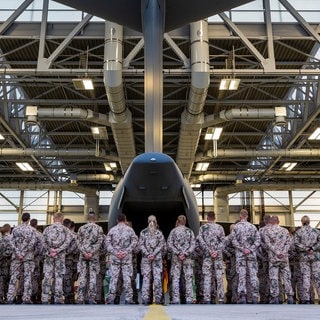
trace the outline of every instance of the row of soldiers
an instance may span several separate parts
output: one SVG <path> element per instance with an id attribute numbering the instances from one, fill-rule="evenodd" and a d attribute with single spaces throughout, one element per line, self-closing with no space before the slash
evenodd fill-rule
<path id="1" fill-rule="evenodd" d="M 106 256 L 108 257 L 110 281 L 106 302 L 110 304 L 118 302 L 123 287 L 126 304 L 137 303 L 137 295 L 134 278 L 137 272 L 137 253 L 141 254 L 140 266 L 142 278 L 141 302 L 146 305 L 154 302 L 161 305 L 164 301 L 163 283 L 165 271 L 163 265 L 166 258 L 170 260 L 170 300 L 172 304 L 197 302 L 206 304 L 213 303 L 259 303 L 281 303 L 285 298 L 290 305 L 299 299 L 300 303 L 309 303 L 313 300 L 314 288 L 320 293 L 320 232 L 310 226 L 310 219 L 306 215 L 302 219 L 302 225 L 293 235 L 286 229 L 280 226 L 278 216 L 266 217 L 264 224 L 259 229 L 248 221 L 248 212 L 242 208 L 237 222 L 230 227 L 230 234 L 226 236 L 223 227 L 215 222 L 215 213 L 210 211 L 207 215 L 207 222 L 202 225 L 197 236 L 186 225 L 187 220 L 184 215 L 178 216 L 175 226 L 170 233 L 166 242 L 154 215 L 148 216 L 147 227 L 137 236 L 123 213 L 118 216 L 117 224 L 105 235 L 101 227 L 95 221 L 96 217 L 94 212 L 88 213 L 88 222 L 75 233 L 71 221 L 63 218 L 61 211 L 54 214 L 54 223 L 44 229 L 43 234 L 37 231 L 29 213 L 22 214 L 22 224 L 14 228 L 12 232 L 2 230 L 3 235 L 0 239 L 0 298 L 2 302 L 14 303 L 18 296 L 22 295 L 22 303 L 28 304 L 41 300 L 43 304 L 75 303 L 74 287 L 76 280 L 78 284 L 76 295 L 78 304 L 94 304 L 105 301 L 101 288 L 106 269 Z M 6 277 L 10 280 L 6 289 Z M 226 290 L 224 283 L 225 275 L 227 282 Z"/>

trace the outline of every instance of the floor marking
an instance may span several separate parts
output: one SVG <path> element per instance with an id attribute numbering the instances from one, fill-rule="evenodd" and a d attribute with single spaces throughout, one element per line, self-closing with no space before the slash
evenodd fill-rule
<path id="1" fill-rule="evenodd" d="M 172 320 L 166 312 L 163 306 L 159 305 L 151 305 L 148 311 L 144 317 L 143 320 Z"/>

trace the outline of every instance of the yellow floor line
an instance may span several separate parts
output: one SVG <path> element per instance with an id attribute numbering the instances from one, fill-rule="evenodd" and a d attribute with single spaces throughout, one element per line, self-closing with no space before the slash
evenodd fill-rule
<path id="1" fill-rule="evenodd" d="M 143 320 L 172 320 L 166 312 L 163 306 L 159 305 L 151 305 L 148 311 L 144 317 Z"/>

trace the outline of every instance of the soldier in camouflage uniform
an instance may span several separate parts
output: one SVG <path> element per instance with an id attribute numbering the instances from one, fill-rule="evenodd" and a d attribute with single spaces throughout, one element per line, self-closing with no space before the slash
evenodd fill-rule
<path id="1" fill-rule="evenodd" d="M 313 284 L 317 292 L 318 296 L 320 296 L 320 231 L 310 226 L 310 218 L 307 216 L 303 216 L 301 220 L 302 226 L 295 232 L 294 239 L 295 246 L 297 250 L 299 259 L 300 271 L 302 275 L 301 303 L 305 304 L 309 304 L 311 299 L 310 294 L 310 288 Z"/>
<path id="2" fill-rule="evenodd" d="M 66 250 L 70 244 L 72 239 L 69 229 L 62 225 L 63 219 L 63 214 L 57 211 L 54 215 L 54 223 L 44 229 L 43 235 L 44 237 L 44 250 L 45 254 L 44 267 L 44 278 L 43 282 L 42 295 L 41 299 L 43 304 L 48 304 L 50 299 L 50 294 L 54 295 L 54 304 L 60 304 L 64 303 L 63 296 L 63 279 L 65 272 L 65 262 Z"/>
<path id="3" fill-rule="evenodd" d="M 204 256 L 202 267 L 202 270 L 204 279 L 203 283 L 204 289 L 204 303 L 206 304 L 215 303 L 214 297 L 211 297 L 212 288 L 212 284 L 216 284 L 217 290 L 218 301 L 220 304 L 224 303 L 224 285 L 223 281 L 224 271 L 223 256 L 222 254 L 224 249 L 225 243 L 225 233 L 223 227 L 215 222 L 215 212 L 207 212 L 207 223 L 201 226 L 199 232 L 199 240 Z M 212 276 L 214 276 L 214 281 L 212 281 Z"/>
<path id="4" fill-rule="evenodd" d="M 204 303 L 203 302 L 203 275 L 202 271 L 203 255 L 202 249 L 199 240 L 199 235 L 198 235 L 195 240 L 195 247 L 192 258 L 193 258 L 194 262 L 194 269 L 193 267 L 194 273 L 194 278 L 196 289 L 195 287 L 196 293 L 196 302 L 200 304 Z"/>
<path id="5" fill-rule="evenodd" d="M 23 274 L 23 292 L 22 303 L 27 304 L 31 304 L 32 286 L 32 276 L 35 267 L 34 258 L 35 247 L 37 239 L 36 234 L 33 228 L 29 225 L 30 219 L 30 214 L 26 212 L 22 214 L 22 224 L 14 228 L 12 232 L 12 243 L 13 251 L 11 264 L 10 271 L 10 279 L 7 297 L 7 301 L 9 304 L 13 303 L 15 298 L 17 287 L 17 283 L 21 275 Z"/>
<path id="6" fill-rule="evenodd" d="M 237 303 L 238 299 L 237 291 L 238 287 L 238 275 L 236 269 L 236 264 L 235 249 L 232 243 L 231 239 L 231 235 L 235 224 L 231 224 L 229 228 L 230 233 L 226 236 L 225 241 L 225 246 L 223 254 L 224 254 L 224 259 L 226 271 L 227 288 L 226 293 L 226 297 L 227 303 Z"/>
<path id="7" fill-rule="evenodd" d="M 148 216 L 148 227 L 142 230 L 139 237 L 139 249 L 142 255 L 141 266 L 141 272 L 143 277 L 142 290 L 142 303 L 146 305 L 151 303 L 152 301 L 151 297 L 155 297 L 154 298 L 156 304 L 161 304 L 163 299 L 162 279 L 163 267 L 163 257 L 166 252 L 166 241 L 162 233 L 159 229 L 157 223 L 156 217 L 153 215 Z M 150 289 L 154 288 L 154 295 L 150 295 Z"/>
<path id="8" fill-rule="evenodd" d="M 77 243 L 80 253 L 78 266 L 79 278 L 79 282 L 77 294 L 78 296 L 78 304 L 83 304 L 87 293 L 88 304 L 96 304 L 96 296 L 97 276 L 100 271 L 99 256 L 99 252 L 103 239 L 104 241 L 103 231 L 102 227 L 95 223 L 96 217 L 95 212 L 88 212 L 88 222 L 84 225 L 79 228 L 77 235 Z"/>
<path id="9" fill-rule="evenodd" d="M 257 273 L 258 269 L 257 256 L 257 250 L 260 245 L 260 236 L 256 227 L 247 221 L 248 217 L 248 213 L 246 209 L 242 209 L 240 212 L 240 222 L 236 223 L 231 235 L 232 243 L 235 248 L 236 258 L 236 266 L 239 277 L 238 290 L 238 303 L 247 303 L 247 294 L 252 293 L 252 301 L 254 304 L 258 303 L 259 287 Z M 248 279 L 250 283 L 246 283 Z M 250 289 L 246 289 L 248 285 Z"/>
<path id="10" fill-rule="evenodd" d="M 195 237 L 193 231 L 185 226 L 186 222 L 186 217 L 183 215 L 179 215 L 177 221 L 177 225 L 170 233 L 167 242 L 167 248 L 171 255 L 171 270 L 170 268 L 172 291 L 171 290 L 172 299 L 171 303 L 176 304 L 180 303 L 180 296 L 181 282 L 184 281 L 185 291 L 185 300 L 187 304 L 193 303 L 193 289 L 192 285 L 193 275 L 193 263 L 192 258 L 195 247 Z M 183 279 L 179 278 L 183 272 Z"/>
<path id="11" fill-rule="evenodd" d="M 111 276 L 107 301 L 108 304 L 113 303 L 117 292 L 117 286 L 119 277 L 122 273 L 123 281 L 123 286 L 125 290 L 125 304 L 133 304 L 132 275 L 133 277 L 132 255 L 138 243 L 138 238 L 132 228 L 126 224 L 126 214 L 119 214 L 117 221 L 117 225 L 111 228 L 108 233 L 106 239 L 106 244 L 108 252 L 110 255 L 110 276 Z"/>
<path id="12" fill-rule="evenodd" d="M 265 240 L 264 234 L 271 226 L 270 220 L 271 216 L 269 215 L 264 215 L 263 221 L 259 227 L 259 231 L 261 243 L 257 253 L 258 265 L 259 292 L 260 296 L 260 304 L 269 303 L 270 297 L 270 292 L 269 269 L 269 262 L 268 251 L 265 244 Z"/>
<path id="13" fill-rule="evenodd" d="M 6 298 L 8 290 L 8 284 L 10 280 L 10 271 L 11 257 L 13 250 L 11 242 L 12 241 L 12 237 L 10 233 L 11 231 L 11 227 L 9 224 L 5 224 L 1 229 L 0 240 L 0 304 L 2 304 L 6 302 Z"/>
<path id="14" fill-rule="evenodd" d="M 264 233 L 264 239 L 266 248 L 268 253 L 269 263 L 270 294 L 270 303 L 279 304 L 280 300 L 280 286 L 282 286 L 281 282 L 278 278 L 282 279 L 285 292 L 287 296 L 287 300 L 288 304 L 293 304 L 293 292 L 291 284 L 291 273 L 289 265 L 289 251 L 291 243 L 290 235 L 288 230 L 280 226 L 279 225 L 279 220 L 277 216 L 272 216 L 270 219 L 271 226 Z"/>
<path id="15" fill-rule="evenodd" d="M 63 220 L 63 225 L 70 230 L 71 241 L 70 244 L 66 250 L 65 263 L 65 272 L 63 280 L 64 304 L 75 304 L 74 284 L 77 278 L 77 265 L 79 252 L 77 244 L 77 235 L 74 231 L 74 222 L 67 218 Z"/>
<path id="16" fill-rule="evenodd" d="M 97 275 L 97 285 L 96 300 L 97 304 L 104 304 L 105 300 L 104 281 L 106 273 L 106 267 L 107 269 L 106 262 L 107 251 L 106 244 L 106 236 L 107 235 L 103 234 L 103 240 L 99 249 L 99 272 Z"/>
<path id="17" fill-rule="evenodd" d="M 34 272 L 32 276 L 32 302 L 35 303 L 41 303 L 42 278 L 44 251 L 44 241 L 43 234 L 39 231 L 37 229 L 38 224 L 38 220 L 36 219 L 31 219 L 30 224 L 30 226 L 34 228 L 36 235 L 37 241 L 36 241 L 34 258 L 35 266 Z"/>

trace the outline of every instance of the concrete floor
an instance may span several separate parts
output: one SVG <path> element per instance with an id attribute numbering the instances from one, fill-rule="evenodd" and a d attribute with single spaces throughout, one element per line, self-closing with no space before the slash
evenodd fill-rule
<path id="1" fill-rule="evenodd" d="M 126 305 L 25 305 L 0 305 L 0 320 L 35 320 L 40 319 L 69 320 L 137 320 L 210 320 L 214 319 L 225 320 L 248 320 L 252 319 L 257 320 L 320 320 L 320 305 L 180 305 L 158 306 Z"/>

